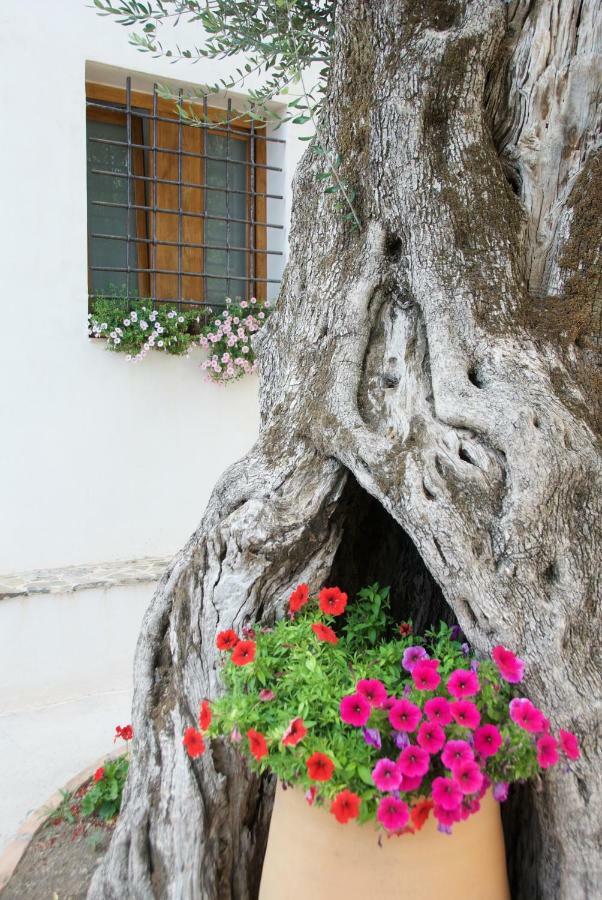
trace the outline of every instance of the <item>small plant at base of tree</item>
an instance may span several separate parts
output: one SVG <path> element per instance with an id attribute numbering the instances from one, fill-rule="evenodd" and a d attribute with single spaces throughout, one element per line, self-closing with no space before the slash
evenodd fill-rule
<path id="1" fill-rule="evenodd" d="M 120 811 L 123 791 L 129 767 L 129 743 L 133 737 L 133 729 L 131 725 L 124 726 L 116 726 L 114 742 L 119 739 L 126 741 L 127 750 L 125 754 L 107 762 L 95 771 L 92 780 L 92 784 L 81 801 L 81 811 L 84 816 L 98 815 L 104 820 L 114 819 Z"/>
<path id="2" fill-rule="evenodd" d="M 388 833 L 417 832 L 432 813 L 441 832 L 450 833 L 454 825 L 479 811 L 482 798 L 491 787 L 495 800 L 506 800 L 510 783 L 533 778 L 563 759 L 567 764 L 581 755 L 576 737 L 563 729 L 554 737 L 546 715 L 517 691 L 524 674 L 524 663 L 504 646 L 494 646 L 488 659 L 479 659 L 462 638 L 460 628 L 441 624 L 421 637 L 413 634 L 410 622 L 392 629 L 387 590 L 374 585 L 361 591 L 347 612 L 347 595 L 337 587 L 322 588 L 314 601 L 307 586 L 301 583 L 289 597 L 289 616 L 271 628 L 246 629 L 240 638 L 232 629 L 218 633 L 217 646 L 226 656 L 223 671 L 226 694 L 214 703 L 202 703 L 197 727 L 188 727 L 182 739 L 190 757 L 195 758 L 205 752 L 208 738 L 224 738 L 236 744 L 255 770 L 273 772 L 282 782 L 302 788 L 309 804 L 324 805 L 340 823 L 374 821 Z"/>

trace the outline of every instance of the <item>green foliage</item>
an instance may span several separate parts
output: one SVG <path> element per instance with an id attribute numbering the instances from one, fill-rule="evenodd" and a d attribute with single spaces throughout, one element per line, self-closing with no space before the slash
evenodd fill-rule
<path id="1" fill-rule="evenodd" d="M 245 116 L 278 126 L 285 122 L 301 125 L 311 122 L 317 132 L 317 121 L 322 110 L 331 64 L 331 48 L 334 31 L 335 0 L 190 0 L 93 0 L 100 15 L 112 15 L 124 26 L 138 29 L 130 34 L 130 42 L 140 51 L 175 62 L 181 60 L 220 59 L 243 56 L 246 61 L 231 77 L 180 95 L 163 85 L 160 96 L 174 100 L 182 118 L 190 123 L 204 121 L 203 115 L 190 103 L 226 91 L 242 91 L 250 74 L 259 79 L 261 87 L 245 90 L 249 101 L 229 118 L 230 123 Z M 356 193 L 352 185 L 339 174 L 340 157 L 325 150 L 318 140 L 314 138 L 314 146 L 324 158 L 324 172 L 317 177 L 329 181 L 324 193 L 334 194 L 343 219 L 358 229 L 362 226 L 354 204 Z M 198 24 L 206 36 L 203 43 L 191 49 L 167 44 L 161 40 L 161 26 L 168 24 L 176 25 L 181 18 Z M 275 109 L 272 101 L 283 96 L 291 96 L 284 113 Z M 305 73 L 310 69 L 317 74 L 314 84 L 307 88 Z"/>
<path id="2" fill-rule="evenodd" d="M 120 811 L 123 790 L 129 766 L 129 760 L 128 755 L 123 755 L 114 760 L 108 762 L 95 774 L 103 776 L 94 781 L 82 800 L 81 809 L 84 816 L 96 814 L 105 820 L 114 818 Z"/>
<path id="3" fill-rule="evenodd" d="M 154 308 L 151 300 L 125 300 L 97 296 L 92 302 L 92 311 L 88 317 L 88 334 L 93 337 L 104 337 L 107 341 L 107 348 L 117 352 L 122 352 L 134 359 L 142 359 L 151 348 L 174 355 L 183 355 L 190 351 L 195 341 L 194 329 L 200 330 L 201 317 L 197 310 L 178 310 L 167 304 L 159 304 Z"/>
<path id="4" fill-rule="evenodd" d="M 49 808 L 47 811 L 52 823 L 58 820 L 73 824 L 76 820 L 75 815 L 73 810 L 77 803 L 74 793 L 62 789 L 60 790 L 61 798 L 61 803 L 54 809 Z"/>
<path id="5" fill-rule="evenodd" d="M 121 25 L 138 29 L 130 35 L 130 41 L 139 51 L 165 57 L 174 62 L 179 60 L 220 59 L 241 55 L 247 60 L 230 79 L 222 79 L 191 96 L 205 97 L 225 90 L 242 89 L 249 75 L 259 75 L 263 80 L 260 88 L 248 91 L 250 103 L 244 114 L 251 114 L 263 120 L 291 121 L 301 124 L 309 119 L 307 111 L 319 109 L 330 67 L 330 49 L 334 26 L 335 0 L 208 0 L 100 0 L 93 0 L 99 14 L 115 16 Z M 276 114 L 269 104 L 274 97 L 288 92 L 290 85 L 299 83 L 301 72 L 312 64 L 320 65 L 316 89 L 290 105 L 286 117 Z M 202 44 L 191 48 L 167 44 L 161 40 L 161 25 L 176 24 L 181 19 L 198 24 L 207 36 Z"/>
<path id="6" fill-rule="evenodd" d="M 392 620 L 389 610 L 389 597 L 390 591 L 388 587 L 382 588 L 376 583 L 359 591 L 358 598 L 361 602 L 352 604 L 348 610 L 345 619 L 344 632 L 347 639 L 355 647 L 365 646 L 372 647 L 383 638 L 392 625 Z"/>

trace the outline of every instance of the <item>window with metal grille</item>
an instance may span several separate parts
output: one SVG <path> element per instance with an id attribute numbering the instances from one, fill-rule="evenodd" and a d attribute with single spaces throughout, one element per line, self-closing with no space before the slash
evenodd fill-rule
<path id="1" fill-rule="evenodd" d="M 279 282 L 279 268 L 274 259 L 283 255 L 269 235 L 284 229 L 277 213 L 282 207 L 283 195 L 267 191 L 269 175 L 283 171 L 279 166 L 268 164 L 268 146 L 285 143 L 267 133 L 264 125 L 234 112 L 229 101 L 226 109 L 209 109 L 206 101 L 196 108 L 196 124 L 179 116 L 173 101 L 160 98 L 155 85 L 151 93 L 132 91 L 129 77 L 124 89 L 94 84 L 87 84 L 88 265 L 90 298 L 141 299 L 191 306 L 203 304 L 222 305 L 226 297 L 267 299 L 270 284 L 272 295 Z"/>

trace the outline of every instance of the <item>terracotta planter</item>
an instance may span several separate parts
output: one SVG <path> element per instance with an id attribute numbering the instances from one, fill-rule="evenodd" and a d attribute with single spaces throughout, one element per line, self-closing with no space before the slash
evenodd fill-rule
<path id="1" fill-rule="evenodd" d="M 370 824 L 359 826 L 355 821 L 341 826 L 325 808 L 309 807 L 299 790 L 284 790 L 278 785 L 260 890 L 259 900 L 396 900 L 510 900 L 499 806 L 489 792 L 482 802 L 480 812 L 464 822 L 455 825 L 452 836 L 438 833 L 432 814 L 419 833 L 382 839 L 382 847 L 378 843 L 379 832 Z"/>

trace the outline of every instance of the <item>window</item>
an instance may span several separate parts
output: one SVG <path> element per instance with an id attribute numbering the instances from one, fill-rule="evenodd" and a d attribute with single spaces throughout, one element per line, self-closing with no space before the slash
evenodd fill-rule
<path id="1" fill-rule="evenodd" d="M 188 305 L 207 303 L 218 305 L 227 297 L 266 299 L 268 285 L 280 283 L 268 262 L 268 257 L 282 257 L 282 250 L 271 248 L 267 232 L 283 230 L 281 221 L 266 221 L 267 209 L 281 209 L 283 196 L 267 192 L 268 176 L 282 169 L 267 163 L 267 144 L 280 144 L 284 141 L 267 135 L 263 124 L 235 117 L 229 102 L 227 109 L 209 109 L 205 101 L 201 109 L 202 125 L 191 124 L 179 118 L 173 101 L 160 99 L 155 86 L 150 94 L 133 92 L 128 78 L 125 90 L 96 84 L 87 84 L 88 268 L 90 297 L 141 298 Z"/>

